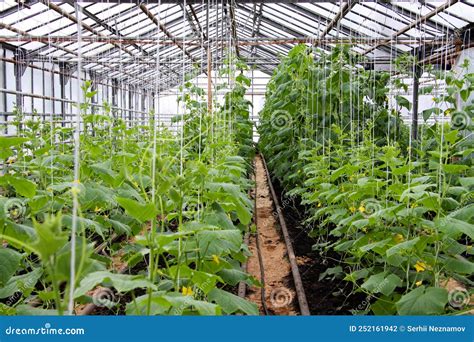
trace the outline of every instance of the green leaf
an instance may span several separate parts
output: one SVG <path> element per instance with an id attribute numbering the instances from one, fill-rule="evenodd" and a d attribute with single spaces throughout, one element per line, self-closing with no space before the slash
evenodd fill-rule
<path id="1" fill-rule="evenodd" d="M 228 314 L 232 314 L 237 312 L 241 312 L 250 315 L 258 315 L 259 311 L 257 305 L 235 295 L 220 289 L 214 288 L 208 295 L 209 300 L 214 302 L 221 306 L 224 313 Z"/>
<path id="2" fill-rule="evenodd" d="M 415 245 L 419 242 L 420 238 L 416 236 L 416 238 L 402 242 L 392 247 L 386 251 L 387 258 L 397 254 L 401 254 L 402 252 L 407 251 L 413 249 Z"/>
<path id="3" fill-rule="evenodd" d="M 235 286 L 240 282 L 244 282 L 251 286 L 254 286 L 259 287 L 260 283 L 254 278 L 248 274 L 240 270 L 236 269 L 224 269 L 217 273 L 226 283 Z"/>
<path id="4" fill-rule="evenodd" d="M 196 234 L 200 252 L 203 257 L 214 255 L 220 255 L 226 253 L 234 252 L 238 252 L 242 243 L 242 235 L 239 229 L 234 229 L 232 230 L 201 231 Z"/>
<path id="5" fill-rule="evenodd" d="M 31 272 L 17 276 L 13 276 L 4 287 L 0 288 L 0 298 L 6 298 L 11 296 L 17 292 L 22 292 L 23 296 L 28 296 L 31 291 L 35 286 L 37 282 L 41 276 L 43 272 L 42 268 L 36 268 Z"/>
<path id="6" fill-rule="evenodd" d="M 371 305 L 370 308 L 375 315 L 394 315 L 396 314 L 396 310 L 395 301 L 399 301 L 398 300 L 401 296 L 398 294 L 393 294 L 391 297 L 383 296 Z"/>
<path id="7" fill-rule="evenodd" d="M 157 212 L 154 203 L 141 203 L 137 201 L 128 198 L 118 197 L 117 201 L 125 210 L 127 214 L 142 223 L 148 221 L 152 219 L 156 216 Z"/>
<path id="8" fill-rule="evenodd" d="M 409 100 L 402 96 L 396 94 L 395 99 L 399 106 L 404 107 L 409 110 L 411 110 L 411 102 L 410 104 Z"/>
<path id="9" fill-rule="evenodd" d="M 162 297 L 169 302 L 173 307 L 170 313 L 172 315 L 183 315 L 183 311 L 187 308 L 194 307 L 200 315 L 213 316 L 222 314 L 220 308 L 215 304 L 202 301 L 196 300 L 188 296 L 184 296 L 177 294 L 169 294 Z"/>
<path id="10" fill-rule="evenodd" d="M 22 257 L 20 253 L 8 248 L 0 248 L 0 261 L 1 259 L 0 268 L 0 286 L 4 286 L 16 272 L 18 268 L 20 261 Z"/>
<path id="11" fill-rule="evenodd" d="M 462 173 L 470 168 L 466 165 L 450 164 L 444 164 L 446 165 L 442 165 L 442 167 L 443 171 L 449 174 L 457 174 Z"/>
<path id="12" fill-rule="evenodd" d="M 98 272 L 90 273 L 81 281 L 79 287 L 77 287 L 74 293 L 74 299 L 84 295 L 95 287 L 100 284 L 113 286 L 118 292 L 127 292 L 137 288 L 147 288 L 156 289 L 156 286 L 147 279 L 140 275 L 114 274 L 108 271 L 100 271 Z"/>
<path id="13" fill-rule="evenodd" d="M 431 85 L 429 86 L 428 86 L 420 88 L 419 93 L 421 95 L 431 94 L 433 90 L 434 87 Z"/>
<path id="14" fill-rule="evenodd" d="M 6 182 L 14 188 L 17 193 L 18 194 L 25 197 L 32 198 L 36 193 L 37 185 L 33 182 L 25 178 L 13 177 L 14 176 L 4 175 L 0 181 L 2 183 Z"/>
<path id="15" fill-rule="evenodd" d="M 420 286 L 417 288 L 402 296 L 396 304 L 398 315 L 431 315 L 442 314 L 448 301 L 448 293 L 446 289 L 442 288 Z"/>
<path id="16" fill-rule="evenodd" d="M 444 261 L 445 269 L 450 272 L 470 275 L 474 274 L 474 263 L 460 256 L 458 257 L 460 258 L 449 258 L 445 260 Z"/>
<path id="17" fill-rule="evenodd" d="M 367 281 L 362 284 L 362 288 L 364 288 L 373 293 L 381 293 L 386 296 L 392 294 L 395 288 L 402 285 L 402 281 L 397 275 L 393 274 L 386 276 L 386 272 L 382 272 L 375 275 L 372 275 Z"/>
<path id="18" fill-rule="evenodd" d="M 15 146 L 17 146 L 29 140 L 27 138 L 17 137 L 0 137 L 0 149 L 3 149 Z"/>
<path id="19" fill-rule="evenodd" d="M 461 234 L 465 234 L 472 239 L 474 239 L 474 225 L 464 221 L 450 217 L 444 218 L 439 220 L 437 224 L 440 230 L 448 234 L 457 236 Z"/>
<path id="20" fill-rule="evenodd" d="M 68 242 L 68 234 L 62 231 L 61 227 L 62 221 L 61 215 L 59 214 L 56 216 L 47 217 L 43 223 L 34 222 L 34 227 L 36 231 L 36 240 L 31 243 L 31 247 L 38 253 L 42 261 L 46 263 L 50 261 L 50 257 L 53 255 Z"/>
<path id="21" fill-rule="evenodd" d="M 17 137 L 0 137 L 0 159 L 5 159 L 12 155 L 11 147 L 19 146 L 19 145 L 29 140 L 27 138 Z"/>
<path id="22" fill-rule="evenodd" d="M 423 111 L 422 112 L 423 117 L 424 121 L 427 121 L 433 114 L 438 115 L 441 113 L 441 109 L 437 108 L 430 108 Z"/>

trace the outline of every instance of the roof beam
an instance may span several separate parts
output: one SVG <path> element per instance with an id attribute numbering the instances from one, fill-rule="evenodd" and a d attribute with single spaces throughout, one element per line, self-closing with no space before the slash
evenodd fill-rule
<path id="1" fill-rule="evenodd" d="M 344 2 L 340 8 L 339 12 L 336 15 L 326 27 L 322 33 L 319 36 L 320 39 L 324 38 L 333 28 L 337 26 L 340 21 L 353 7 L 358 1 L 356 0 L 349 0 L 348 2 Z"/>
<path id="2" fill-rule="evenodd" d="M 17 6 L 13 6 L 4 10 L 0 12 L 0 18 L 2 19 L 10 15 L 14 14 L 18 12 L 24 8 L 26 8 L 30 9 L 34 4 L 38 3 L 39 0 L 29 0 L 25 1 L 18 1 L 18 5 Z"/>
<path id="3" fill-rule="evenodd" d="M 230 21 L 231 27 L 232 37 L 234 48 L 238 57 L 240 57 L 239 47 L 238 44 L 237 25 L 235 15 L 235 0 L 230 0 L 229 9 Z"/>
<path id="4" fill-rule="evenodd" d="M 148 9 L 144 3 L 140 3 L 139 7 L 157 27 L 159 27 L 161 31 L 173 41 L 184 53 L 187 56 L 194 62 L 196 62 L 196 61 L 192 55 L 188 52 L 186 48 L 179 44 L 177 38 L 172 35 L 167 29 L 165 25 L 158 20 Z"/>
<path id="5" fill-rule="evenodd" d="M 236 3 L 298 3 L 333 3 L 338 4 L 341 2 L 338 0 L 235 0 Z M 153 3 L 170 4 L 181 4 L 183 0 L 147 0 L 146 2 L 149 4 Z M 138 0 L 96 0 L 95 3 L 132 3 L 136 4 Z M 187 0 L 187 4 L 202 4 L 203 0 Z M 360 0 L 366 2 L 375 2 L 380 3 L 381 0 Z M 63 0 L 50 0 L 50 2 L 57 3 L 63 2 Z M 411 0 L 398 0 L 400 1 L 411 2 Z"/>
<path id="6" fill-rule="evenodd" d="M 200 24 L 199 20 L 197 16 L 197 14 L 192 4 L 188 4 L 189 7 L 191 11 L 191 13 L 195 20 L 199 30 L 201 34 L 201 37 L 205 40 L 207 40 L 207 37 L 203 30 L 201 25 Z"/>
<path id="7" fill-rule="evenodd" d="M 398 31 L 385 41 L 375 45 L 375 46 L 371 47 L 363 52 L 363 55 L 367 54 L 373 51 L 380 46 L 388 44 L 391 40 L 395 40 L 399 36 L 403 34 L 420 24 L 425 22 L 434 16 L 448 8 L 458 2 L 460 0 L 450 0 L 445 3 L 434 10 L 412 22 Z"/>
<path id="8" fill-rule="evenodd" d="M 259 35 L 260 29 L 261 19 L 263 11 L 263 3 L 259 3 L 259 8 L 260 9 L 256 10 L 256 4 L 254 4 L 254 14 L 252 30 L 251 37 L 254 38 L 254 37 Z M 252 47 L 251 50 L 250 56 L 253 57 L 255 53 L 255 47 Z"/>
<path id="9" fill-rule="evenodd" d="M 397 5 L 395 1 L 389 4 L 386 4 L 382 2 L 378 4 L 384 7 L 385 7 L 410 18 L 411 21 L 415 19 L 418 14 Z M 429 20 L 426 20 L 424 24 L 433 29 L 436 31 L 440 31 L 447 32 L 450 34 L 454 34 L 454 30 L 444 24 L 440 23 L 434 23 Z M 436 9 L 435 5 L 434 7 L 433 5 L 432 9 Z"/>
<path id="10" fill-rule="evenodd" d="M 286 6 L 292 9 L 298 11 L 302 15 L 308 18 L 315 19 L 318 21 L 324 22 L 328 19 L 313 11 L 295 4 L 287 4 Z M 350 37 L 365 38 L 356 32 L 348 26 L 341 23 L 339 23 L 342 32 Z M 361 25 L 363 28 L 373 32 L 377 32 L 371 28 Z M 400 53 L 402 52 L 399 48 L 395 48 L 395 53 Z M 356 24 L 354 20 L 345 18 L 345 20 Z M 380 47 L 388 52 L 391 52 L 390 48 Z M 359 12 L 355 14 L 360 16 Z M 340 21 L 343 19 L 341 17 Z"/>

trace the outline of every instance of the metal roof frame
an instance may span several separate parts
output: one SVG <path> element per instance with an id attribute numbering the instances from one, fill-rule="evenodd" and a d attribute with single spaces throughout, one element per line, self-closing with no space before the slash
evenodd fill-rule
<path id="1" fill-rule="evenodd" d="M 467 29 L 472 29 L 472 22 L 461 28 L 441 22 L 449 20 L 450 16 L 462 23 L 467 19 L 448 10 L 458 2 L 474 8 L 474 3 L 464 0 L 449 0 L 440 5 L 427 0 L 420 3 L 429 13 L 421 15 L 394 2 L 379 0 L 353 0 L 341 1 L 303 0 L 219 0 L 211 3 L 200 0 L 175 1 L 167 0 L 150 0 L 143 2 L 128 0 L 107 0 L 79 3 L 69 0 L 27 0 L 19 2 L 0 11 L 0 31 L 8 30 L 8 34 L 0 36 L 0 43 L 8 48 L 22 50 L 20 56 L 27 62 L 38 60 L 48 60 L 74 64 L 77 59 L 77 32 L 69 35 L 70 41 L 44 42 L 38 39 L 28 41 L 33 31 L 55 22 L 66 19 L 64 23 L 48 32 L 53 37 L 65 30 L 70 30 L 79 23 L 85 37 L 98 38 L 82 42 L 84 69 L 93 71 L 101 77 L 110 77 L 134 86 L 140 83 L 153 89 L 158 71 L 160 76 L 158 88 L 163 89 L 180 83 L 183 79 L 183 73 L 192 70 L 194 64 L 199 65 L 202 73 L 206 71 L 209 52 L 212 56 L 213 69 L 223 62 L 228 45 L 221 42 L 228 39 L 234 52 L 244 58 L 259 58 L 263 61 L 270 60 L 289 51 L 296 43 L 296 38 L 329 51 L 333 40 L 350 38 L 362 40 L 353 44 L 353 49 L 359 51 L 375 61 L 379 52 L 392 58 L 406 50 L 415 51 L 420 44 L 404 43 L 405 38 L 419 39 L 408 31 L 416 29 L 434 38 L 454 41 L 464 47 L 472 46 L 472 42 L 459 41 L 459 36 Z M 395 14 L 402 28 L 397 29 L 377 19 L 390 14 Z M 9 25 L 3 21 L 31 8 L 39 9 L 36 12 L 14 20 Z M 275 67 L 274 63 L 253 63 L 257 68 L 266 73 L 271 74 Z M 78 4 L 82 13 L 82 21 L 75 17 L 75 13 L 65 9 L 64 5 L 74 6 Z M 141 12 L 153 26 L 148 30 L 143 22 L 137 23 L 132 20 Z M 370 23 L 372 22 L 386 30 L 391 30 L 393 34 L 381 36 Z M 26 20 L 30 20 L 38 18 L 38 24 L 23 30 L 19 28 Z M 157 59 L 158 44 L 166 44 L 159 49 L 162 70 L 153 69 Z M 140 39 L 120 42 L 111 38 L 126 38 L 138 33 Z M 305 22 L 298 23 L 286 19 L 293 13 L 299 18 L 304 18 Z M 177 68 L 166 63 L 173 59 L 181 61 L 183 68 Z M 32 41 L 42 42 L 43 46 L 32 49 L 25 48 Z M 355 32 L 354 25 L 375 35 L 371 36 Z M 436 48 L 424 49 L 424 58 L 430 58 L 429 53 L 436 53 Z M 45 21 L 48 13 L 54 13 L 61 15 Z M 8 37 L 20 37 L 25 40 L 16 42 Z M 288 38 L 275 36 L 277 32 L 284 33 Z M 167 8 L 161 15 L 160 3 Z M 374 13 L 373 17 L 362 12 L 366 10 Z M 370 38 L 379 40 L 368 46 Z M 107 16 L 111 8 L 118 12 Z M 364 21 L 358 22 L 354 16 L 362 17 Z M 443 20 L 432 20 L 437 14 Z M 355 13 L 352 19 L 347 17 L 349 13 Z M 312 34 L 308 34 L 308 28 L 312 28 Z M 259 45 L 258 40 L 266 41 Z"/>

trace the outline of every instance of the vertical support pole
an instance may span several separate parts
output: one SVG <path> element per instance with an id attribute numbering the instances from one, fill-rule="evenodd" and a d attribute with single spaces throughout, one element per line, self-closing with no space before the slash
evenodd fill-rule
<path id="1" fill-rule="evenodd" d="M 7 102 L 7 94 L 4 92 L 2 95 L 2 100 L 1 102 L 2 106 L 1 106 L 4 113 L 4 117 L 3 118 L 5 122 L 4 132 L 6 136 L 8 133 L 8 120 L 7 107 L 8 109 Z M 6 84 L 7 80 L 6 71 L 6 63 L 7 62 L 4 61 L 0 62 L 1 68 L 2 74 L 1 72 L 2 77 L 1 82 L 2 80 L 2 88 L 6 89 L 7 88 Z M 3 58 L 6 58 L 6 53 L 5 49 L 2 49 L 3 53 Z"/>
<path id="2" fill-rule="evenodd" d="M 158 109 L 156 104 L 155 93 L 154 91 L 151 91 L 151 95 L 149 107 L 149 111 L 150 113 L 152 112 L 154 113 L 152 117 L 150 114 L 148 122 L 150 124 L 152 121 L 154 125 L 156 124 L 155 121 L 156 115 L 159 113 L 156 113 L 157 108 Z M 159 122 L 158 123 L 159 125 Z"/>
<path id="3" fill-rule="evenodd" d="M 141 102 L 141 110 L 143 113 L 141 114 L 142 120 L 141 124 L 144 125 L 145 125 L 146 115 L 147 108 L 146 107 L 146 89 L 142 89 Z"/>
<path id="4" fill-rule="evenodd" d="M 120 108 L 121 112 L 121 119 L 125 121 L 126 119 L 127 114 L 126 111 L 127 103 L 126 98 L 127 100 L 126 92 L 128 91 L 125 84 L 123 82 L 120 87 L 121 93 L 121 104 Z M 126 122 L 125 123 L 126 125 Z"/>
<path id="5" fill-rule="evenodd" d="M 45 88 L 46 90 L 45 79 L 45 64 L 46 63 L 42 62 L 42 94 L 45 95 L 46 93 Z M 47 119 L 46 118 L 46 101 L 43 97 L 42 102 L 42 110 L 43 120 Z"/>
<path id="6" fill-rule="evenodd" d="M 22 89 L 22 79 L 21 79 L 26 69 L 26 67 L 23 63 L 23 59 L 21 57 L 22 54 L 20 50 L 17 50 L 14 55 L 15 62 L 14 66 L 15 84 L 15 88 L 18 93 L 17 92 L 16 99 L 16 105 L 18 110 L 22 113 L 23 111 L 23 96 L 21 95 Z"/>
<path id="7" fill-rule="evenodd" d="M 129 127 L 132 127 L 133 125 L 133 120 L 132 122 L 133 117 L 134 101 L 134 90 L 132 86 L 130 84 L 128 90 L 128 109 L 129 109 L 128 113 Z"/>
<path id="8" fill-rule="evenodd" d="M 90 79 L 91 83 L 91 87 L 90 91 L 94 92 L 94 91 L 98 90 L 97 83 L 97 76 L 95 72 L 90 71 L 89 74 Z M 91 107 L 93 114 L 94 112 L 94 108 L 97 108 L 97 106 L 94 106 L 98 104 L 98 96 L 96 93 L 91 99 Z"/>
<path id="9" fill-rule="evenodd" d="M 66 63 L 60 62 L 59 65 L 59 69 L 60 73 L 59 77 L 60 81 L 60 98 L 63 100 L 66 98 L 66 89 L 67 79 L 66 75 L 68 71 L 68 67 L 67 67 Z M 65 101 L 61 101 L 61 114 L 62 122 L 61 124 L 63 128 L 65 126 L 66 116 L 66 105 Z"/>
<path id="10" fill-rule="evenodd" d="M 419 66 L 418 62 L 420 59 L 421 54 L 421 50 L 419 50 L 417 55 L 417 59 L 414 64 L 413 69 L 413 88 L 412 111 L 412 139 L 413 141 L 417 140 L 418 134 L 418 119 L 419 97 L 419 80 L 422 74 L 422 70 L 421 66 Z"/>
<path id="11" fill-rule="evenodd" d="M 113 80 L 112 78 L 112 106 L 116 108 L 113 108 L 112 110 L 112 114 L 115 119 L 117 116 L 117 108 L 115 107 L 118 107 L 118 80 L 114 78 Z"/>
<path id="12" fill-rule="evenodd" d="M 212 114 L 212 58 L 210 49 L 208 46 L 207 53 L 207 77 L 208 81 L 207 83 L 208 91 L 208 112 L 211 116 Z"/>

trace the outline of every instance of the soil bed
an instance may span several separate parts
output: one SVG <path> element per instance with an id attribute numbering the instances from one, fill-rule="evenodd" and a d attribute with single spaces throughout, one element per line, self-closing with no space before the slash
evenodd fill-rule
<path id="1" fill-rule="evenodd" d="M 247 271 L 261 282 L 261 272 L 260 263 L 257 251 L 257 236 L 262 261 L 263 263 L 265 288 L 265 304 L 270 315 L 296 315 L 299 313 L 296 295 L 291 274 L 291 268 L 288 260 L 286 246 L 283 238 L 276 218 L 276 214 L 267 181 L 264 167 L 261 159 L 258 155 L 255 160 L 255 169 L 256 191 L 257 200 L 256 203 L 256 216 L 257 234 L 251 234 L 249 241 L 249 248 L 253 255 L 248 259 Z M 252 287 L 247 290 L 247 298 L 258 305 L 260 310 L 261 314 L 266 314 L 262 303 L 261 288 Z"/>
<path id="2" fill-rule="evenodd" d="M 311 315 L 351 315 L 353 310 L 362 310 L 365 308 L 367 299 L 365 295 L 360 293 L 351 294 L 352 286 L 350 283 L 341 279 L 334 279 L 326 278 L 319 280 L 320 275 L 329 268 L 341 265 L 338 261 L 339 256 L 335 253 L 322 256 L 317 252 L 313 251 L 312 247 L 316 242 L 313 238 L 308 235 L 309 231 L 307 227 L 302 223 L 303 219 L 304 207 L 297 201 L 283 207 L 282 210 L 295 253 L 298 260 L 298 264 L 303 284 Z M 278 181 L 274 181 L 273 185 L 281 204 L 289 201 L 284 201 L 282 188 Z"/>

